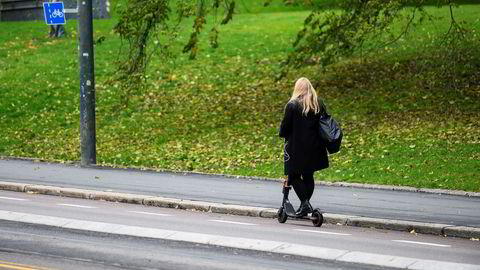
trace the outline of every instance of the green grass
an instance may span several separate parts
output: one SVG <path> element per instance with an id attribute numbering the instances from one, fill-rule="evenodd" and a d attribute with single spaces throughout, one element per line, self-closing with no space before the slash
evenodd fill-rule
<path id="1" fill-rule="evenodd" d="M 325 98 L 333 114 L 342 124 L 345 134 L 342 151 L 331 157 L 331 167 L 318 173 L 315 177 L 320 180 L 372 183 L 480 191 L 480 100 L 478 33 L 480 25 L 477 15 L 480 9 L 479 5 L 462 7 L 455 10 L 459 19 L 465 20 L 476 33 L 472 33 L 472 43 L 464 44 L 457 54 L 447 55 L 447 51 L 438 45 L 437 37 L 447 30 L 443 25 L 431 26 L 426 24 L 410 34 L 412 38 L 364 58 L 347 59 L 323 71 L 312 65 L 293 71 L 283 80 L 275 82 L 274 77 L 306 15 L 308 11 L 270 12 L 237 14 L 229 25 L 220 27 L 219 48 L 215 51 L 203 43 L 197 61 L 188 61 L 188 55 L 179 54 L 171 59 L 154 58 L 149 69 L 149 89 L 134 93 L 128 108 L 119 109 L 121 88 L 112 79 L 120 41 L 111 31 L 116 19 L 94 21 L 94 37 L 105 36 L 106 40 L 95 48 L 97 103 L 97 160 L 100 165 L 132 166 L 280 178 L 283 171 L 282 140 L 276 136 L 283 113 L 283 107 L 291 93 L 295 78 L 305 75 L 313 80 L 319 95 Z M 79 161 L 79 90 L 75 31 L 75 21 L 68 21 L 67 27 L 70 37 L 54 40 L 47 39 L 48 29 L 43 22 L 0 23 L 0 155 L 42 158 L 48 160 Z M 180 51 L 185 41 L 191 24 L 187 23 L 173 51 Z M 431 12 L 448 20 L 446 9 L 428 8 Z"/>

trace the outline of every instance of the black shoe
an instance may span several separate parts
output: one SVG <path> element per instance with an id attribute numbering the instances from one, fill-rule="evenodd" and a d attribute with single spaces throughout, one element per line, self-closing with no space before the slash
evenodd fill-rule
<path id="1" fill-rule="evenodd" d="M 303 204 L 300 204 L 299 206 L 295 211 L 296 214 L 300 213 L 302 208 L 303 206 L 304 208 Z"/>
<path id="2" fill-rule="evenodd" d="M 313 212 L 313 208 L 309 202 L 308 200 L 304 200 L 306 201 L 302 201 L 299 208 L 296 212 L 296 216 L 298 217 L 302 217 L 308 215 L 308 214 Z"/>

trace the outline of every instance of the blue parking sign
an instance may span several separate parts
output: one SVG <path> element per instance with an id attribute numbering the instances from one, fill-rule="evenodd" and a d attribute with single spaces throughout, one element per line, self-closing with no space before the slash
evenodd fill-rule
<path id="1" fill-rule="evenodd" d="M 47 25 L 52 25 L 65 24 L 64 3 L 62 2 L 44 2 L 43 4 L 45 21 Z"/>

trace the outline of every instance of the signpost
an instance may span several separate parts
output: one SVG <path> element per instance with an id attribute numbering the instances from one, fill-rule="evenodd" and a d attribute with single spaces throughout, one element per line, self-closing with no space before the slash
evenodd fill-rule
<path id="1" fill-rule="evenodd" d="M 92 6 L 92 0 L 77 0 L 77 9 L 73 9 L 65 10 L 63 2 L 47 2 L 43 3 L 44 9 L 45 21 L 47 25 L 57 25 L 65 24 L 65 13 L 78 13 L 77 32 L 78 30 L 78 49 L 80 81 L 80 133 L 81 155 L 81 165 L 86 166 L 96 164 L 96 147 L 95 112 L 95 91 L 94 68 L 93 37 Z"/>
<path id="2" fill-rule="evenodd" d="M 92 0 L 77 0 L 78 16 L 78 21 L 77 28 L 79 40 L 78 50 L 80 70 L 80 127 L 81 149 L 81 165 L 88 166 L 96 163 L 96 138 L 95 115 L 95 96 L 94 63 L 93 40 L 92 2 Z"/>

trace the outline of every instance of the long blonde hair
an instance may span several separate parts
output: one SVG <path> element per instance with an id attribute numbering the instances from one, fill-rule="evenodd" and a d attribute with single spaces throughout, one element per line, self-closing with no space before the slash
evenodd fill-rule
<path id="1" fill-rule="evenodd" d="M 311 110 L 316 114 L 320 112 L 320 107 L 317 96 L 316 92 L 310 81 L 307 78 L 303 77 L 297 80 L 290 101 L 297 101 L 301 104 L 303 109 L 302 112 L 306 116 Z"/>

